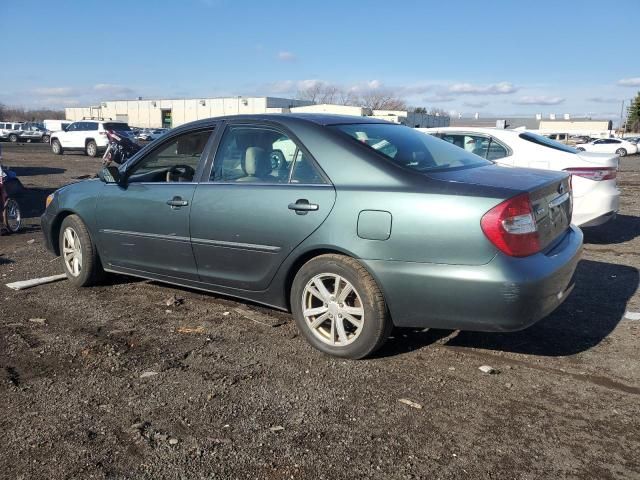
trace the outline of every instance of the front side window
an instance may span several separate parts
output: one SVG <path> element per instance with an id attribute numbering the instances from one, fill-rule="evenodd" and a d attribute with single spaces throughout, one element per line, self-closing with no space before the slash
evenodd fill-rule
<path id="1" fill-rule="evenodd" d="M 322 177 L 312 163 L 294 141 L 285 134 L 275 129 L 269 127 L 237 126 L 229 126 L 225 132 L 215 157 L 214 166 L 210 176 L 210 181 L 229 183 L 250 183 L 273 184 L 302 183 L 324 183 Z"/>
<path id="2" fill-rule="evenodd" d="M 430 135 L 420 132 L 408 127 L 389 123 L 380 124 L 372 123 L 354 124 L 336 125 L 331 127 L 347 135 L 365 147 L 380 154 L 385 158 L 395 164 L 421 173 L 482 166 L 491 164 L 491 163 L 449 143 L 440 140 Z"/>
<path id="3" fill-rule="evenodd" d="M 133 166 L 128 175 L 128 182 L 151 182 L 155 183 L 172 182 L 192 182 L 205 147 L 213 129 L 208 129 L 195 132 L 186 133 L 174 138 L 158 147 Z"/>

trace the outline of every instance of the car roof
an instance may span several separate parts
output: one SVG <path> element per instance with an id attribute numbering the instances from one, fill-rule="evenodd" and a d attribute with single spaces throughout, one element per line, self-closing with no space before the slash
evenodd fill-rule
<path id="1" fill-rule="evenodd" d="M 381 119 L 376 119 L 368 117 L 341 115 L 318 113 L 288 113 L 284 114 L 258 114 L 236 115 L 213 117 L 192 122 L 180 126 L 180 128 L 187 125 L 191 127 L 204 126 L 211 124 L 213 122 L 224 120 L 225 121 L 271 121 L 283 124 L 302 122 L 323 126 L 347 124 L 383 124 L 398 125 Z"/>

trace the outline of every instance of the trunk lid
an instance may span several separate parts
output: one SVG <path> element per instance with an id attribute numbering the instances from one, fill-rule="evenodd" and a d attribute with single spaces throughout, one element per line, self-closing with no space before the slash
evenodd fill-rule
<path id="1" fill-rule="evenodd" d="M 501 201 L 524 192 L 529 193 L 533 214 L 537 225 L 541 249 L 545 249 L 568 229 L 571 222 L 572 206 L 573 201 L 570 186 L 570 177 L 566 172 L 521 168 L 504 167 L 492 165 L 481 167 L 428 173 L 430 178 L 442 181 L 476 185 L 480 190 L 484 187 L 504 189 L 505 196 Z"/>
<path id="2" fill-rule="evenodd" d="M 581 160 L 589 163 L 599 167 L 618 168 L 619 162 L 619 156 L 605 153 L 583 152 L 579 152 L 577 155 Z"/>

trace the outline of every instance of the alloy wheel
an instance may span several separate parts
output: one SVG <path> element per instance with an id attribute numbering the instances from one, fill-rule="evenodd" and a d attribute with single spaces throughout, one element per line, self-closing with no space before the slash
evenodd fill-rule
<path id="1" fill-rule="evenodd" d="M 82 249 L 79 237 L 73 228 L 67 227 L 64 231 L 63 250 L 64 262 L 67 269 L 70 274 L 76 277 L 79 276 L 82 269 Z"/>
<path id="2" fill-rule="evenodd" d="M 21 214 L 18 202 L 11 198 L 8 199 L 5 207 L 6 223 L 7 228 L 13 233 L 18 232 L 21 227 Z"/>
<path id="3" fill-rule="evenodd" d="M 355 341 L 362 332 L 365 320 L 364 307 L 359 294 L 351 283 L 341 276 L 333 273 L 324 273 L 315 276 L 306 285 L 302 295 L 302 312 L 307 326 L 317 338 L 327 345 L 340 347 L 348 345 Z"/>

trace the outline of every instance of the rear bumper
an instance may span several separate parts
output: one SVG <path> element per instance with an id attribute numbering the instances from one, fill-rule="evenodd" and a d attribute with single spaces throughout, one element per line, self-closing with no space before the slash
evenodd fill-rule
<path id="1" fill-rule="evenodd" d="M 574 197 L 574 205 L 572 218 L 572 222 L 577 225 L 583 227 L 588 227 L 600 225 L 613 218 L 619 209 L 619 202 L 620 192 L 616 187 L 610 188 L 603 184 L 602 188 L 594 189 L 582 196 Z"/>
<path id="2" fill-rule="evenodd" d="M 383 291 L 395 325 L 403 327 L 423 327 L 480 331 L 514 331 L 523 329 L 548 315 L 564 301 L 573 288 L 573 276 L 582 251 L 582 232 L 573 224 L 563 238 L 550 251 L 523 258 L 513 258 L 499 253 L 487 265 L 473 266 L 414 263 L 377 260 L 363 261 L 378 281 Z"/>

